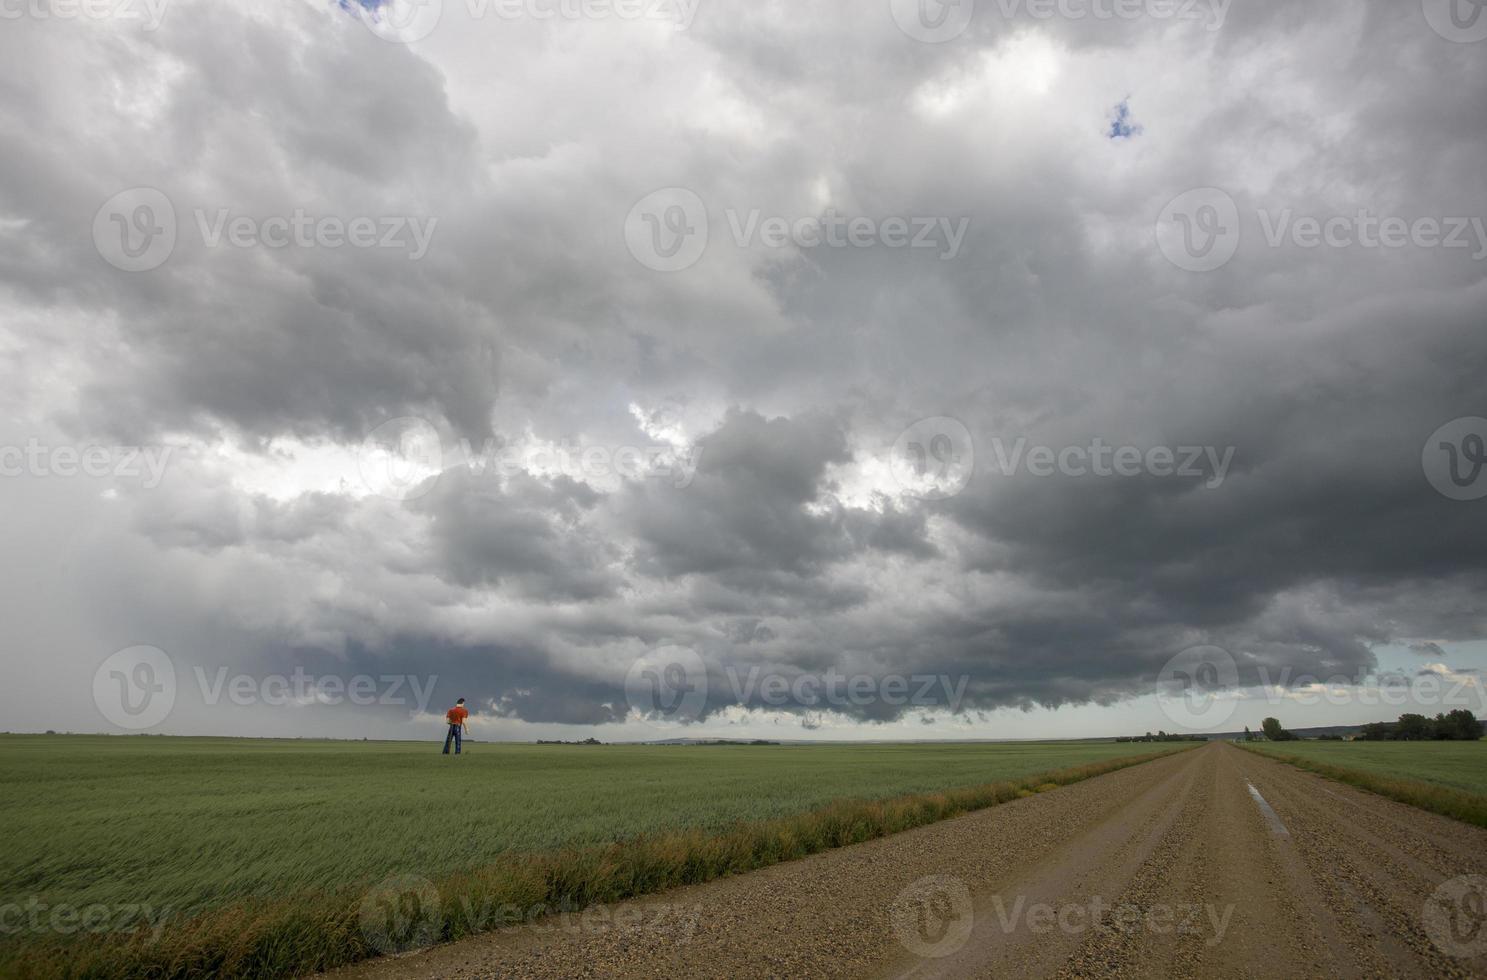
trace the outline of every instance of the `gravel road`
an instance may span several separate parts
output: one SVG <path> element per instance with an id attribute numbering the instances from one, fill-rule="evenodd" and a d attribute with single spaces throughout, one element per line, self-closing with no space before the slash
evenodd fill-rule
<path id="1" fill-rule="evenodd" d="M 1487 919 L 1487 849 L 1487 832 L 1352 789 L 1228 745 L 1217 743 L 904 834 L 612 908 L 557 917 L 420 952 L 377 960 L 332 974 L 339 980 L 410 980 L 416 978 L 721 977 L 1430 977 L 1487 976 Z"/>

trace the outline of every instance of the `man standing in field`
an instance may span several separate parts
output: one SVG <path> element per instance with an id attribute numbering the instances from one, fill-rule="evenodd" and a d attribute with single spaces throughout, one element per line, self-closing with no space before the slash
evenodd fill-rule
<path id="1" fill-rule="evenodd" d="M 464 698 L 460 698 L 454 707 L 446 713 L 446 720 L 449 726 L 442 754 L 449 754 L 451 741 L 453 741 L 455 754 L 461 754 L 462 744 L 462 737 L 468 733 L 466 722 L 468 715 Z"/>

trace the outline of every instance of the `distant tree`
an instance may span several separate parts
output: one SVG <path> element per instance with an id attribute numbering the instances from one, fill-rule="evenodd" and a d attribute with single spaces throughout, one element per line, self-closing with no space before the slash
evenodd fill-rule
<path id="1" fill-rule="evenodd" d="M 1295 736 L 1284 729 L 1276 718 L 1265 718 L 1262 723 L 1262 729 L 1267 739 L 1274 741 L 1285 741 L 1294 740 Z"/>
<path id="2" fill-rule="evenodd" d="M 1456 709 L 1437 717 L 1437 736 L 1453 740 L 1475 741 L 1482 738 L 1482 725 L 1469 709 Z"/>
<path id="3" fill-rule="evenodd" d="M 1394 730 L 1394 739 L 1409 741 L 1426 740 L 1432 737 L 1432 724 L 1423 714 L 1407 713 L 1400 716 Z"/>
<path id="4" fill-rule="evenodd" d="M 1243 740 L 1246 742 L 1252 740 L 1252 734 L 1250 729 L 1247 724 L 1244 729 L 1244 736 Z"/>

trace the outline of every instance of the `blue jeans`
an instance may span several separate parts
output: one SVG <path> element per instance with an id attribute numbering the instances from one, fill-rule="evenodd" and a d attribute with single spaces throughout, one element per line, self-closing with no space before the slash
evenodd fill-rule
<path id="1" fill-rule="evenodd" d="M 446 737 L 443 750 L 443 754 L 449 754 L 451 741 L 453 741 L 454 747 L 454 754 L 461 754 L 462 740 L 462 728 L 458 725 L 450 725 Z"/>

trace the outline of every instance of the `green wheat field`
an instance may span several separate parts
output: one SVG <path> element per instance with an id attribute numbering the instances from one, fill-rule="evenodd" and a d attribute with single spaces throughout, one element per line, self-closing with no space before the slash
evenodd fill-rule
<path id="1" fill-rule="evenodd" d="M 550 746 L 474 743 L 463 756 L 442 756 L 436 743 L 340 742 L 87 736 L 0 736 L 0 823 L 7 839 L 0 853 L 0 908 L 139 904 L 169 915 L 164 937 L 149 944 L 79 931 L 62 936 L 12 928 L 0 931 L 0 973 L 7 961 L 17 972 L 155 976 L 291 974 L 368 955 L 354 937 L 355 897 L 389 875 L 416 875 L 453 890 L 476 888 L 527 898 L 603 901 L 758 867 L 1025 795 L 1048 781 L 1067 783 L 1173 746 L 1100 742 L 963 744 Z"/>
<path id="2" fill-rule="evenodd" d="M 1273 756 L 1292 758 L 1321 767 L 1336 767 L 1381 781 L 1418 782 L 1487 798 L 1487 740 L 1474 742 L 1456 741 L 1332 741 L 1254 742 L 1245 745 Z"/>

